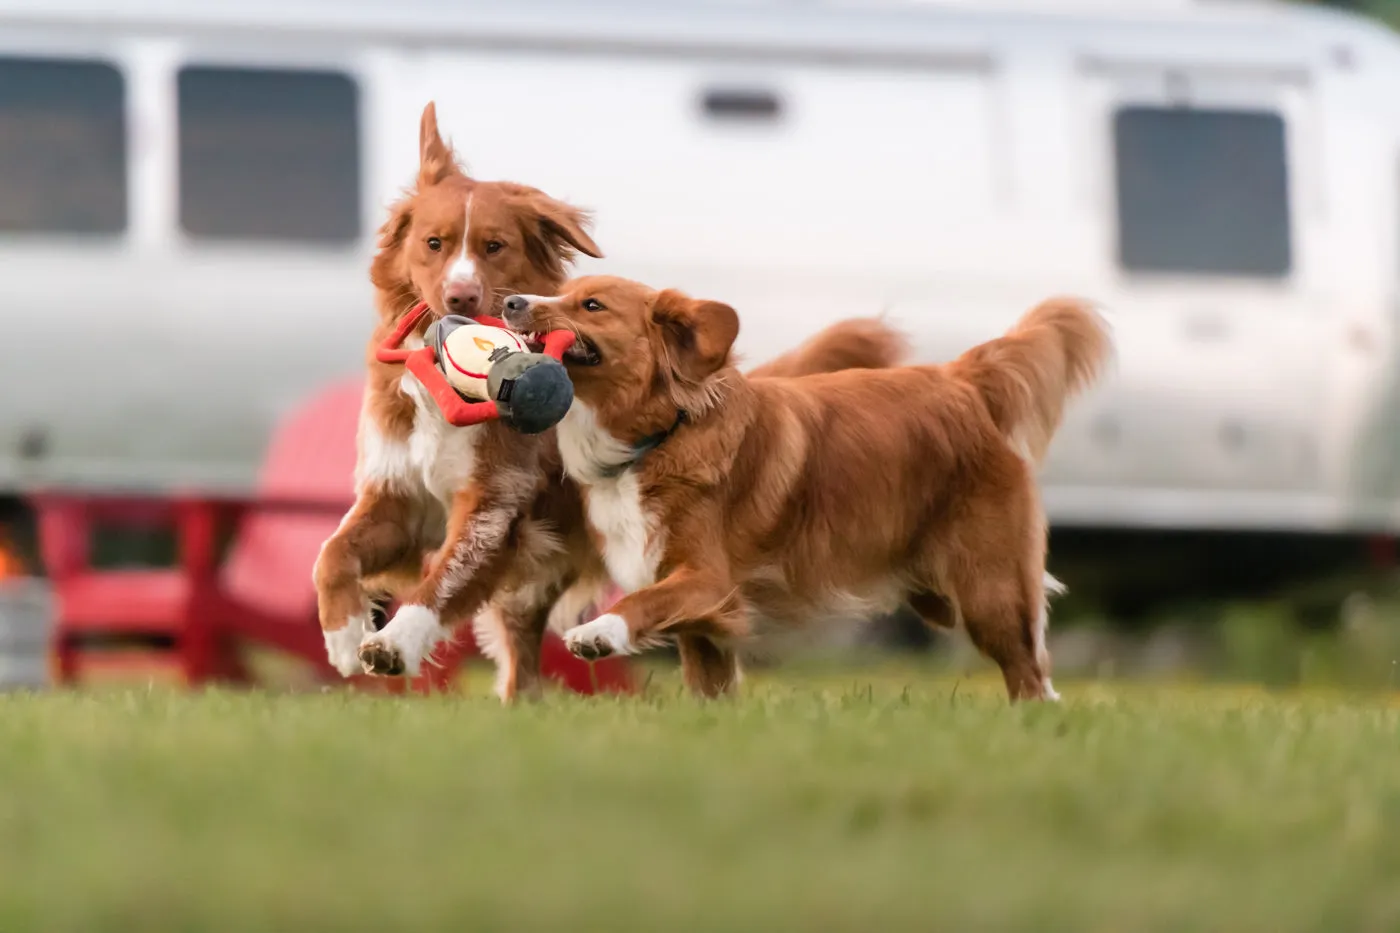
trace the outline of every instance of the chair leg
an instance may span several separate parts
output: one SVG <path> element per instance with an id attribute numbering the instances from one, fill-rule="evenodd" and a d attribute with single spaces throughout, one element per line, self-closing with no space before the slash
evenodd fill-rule
<path id="1" fill-rule="evenodd" d="M 197 604 L 187 614 L 176 647 L 178 662 L 188 686 L 199 686 L 215 677 L 219 666 L 219 648 L 215 631 L 208 612 L 202 611 Z"/>
<path id="2" fill-rule="evenodd" d="M 75 683 L 78 677 L 78 665 L 77 650 L 72 638 L 65 633 L 59 633 L 54 640 L 53 654 L 54 676 L 57 686 L 69 686 Z"/>

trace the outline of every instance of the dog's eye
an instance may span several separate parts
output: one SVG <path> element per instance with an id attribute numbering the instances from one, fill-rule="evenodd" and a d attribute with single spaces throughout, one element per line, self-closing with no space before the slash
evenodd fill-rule
<path id="1" fill-rule="evenodd" d="M 429 237 L 426 242 L 429 249 L 435 252 L 440 251 L 442 247 L 442 240 L 438 237 Z"/>
<path id="2" fill-rule="evenodd" d="M 595 298 L 587 298 L 582 303 L 582 308 L 587 311 L 594 312 L 605 310 L 605 306 Z"/>
<path id="3" fill-rule="evenodd" d="M 501 241 L 490 240 L 485 245 L 485 250 L 487 254 L 493 254 L 498 252 L 505 247 Z"/>

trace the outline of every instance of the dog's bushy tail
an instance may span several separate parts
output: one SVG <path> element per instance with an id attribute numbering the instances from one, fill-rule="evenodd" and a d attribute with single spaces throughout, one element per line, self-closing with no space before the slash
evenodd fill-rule
<path id="1" fill-rule="evenodd" d="M 750 371 L 749 377 L 794 377 L 852 369 L 880 369 L 898 365 L 908 356 L 908 342 L 905 336 L 876 318 L 854 318 L 837 322 L 819 332 L 802 345 Z"/>
<path id="2" fill-rule="evenodd" d="M 950 374 L 975 386 L 983 398 L 999 431 L 1028 459 L 1039 465 L 1060 423 L 1067 400 L 1094 384 L 1113 354 L 1108 323 L 1086 302 L 1071 298 L 1059 297 L 1045 301 L 1030 311 L 1003 336 L 974 347 L 949 365 Z"/>

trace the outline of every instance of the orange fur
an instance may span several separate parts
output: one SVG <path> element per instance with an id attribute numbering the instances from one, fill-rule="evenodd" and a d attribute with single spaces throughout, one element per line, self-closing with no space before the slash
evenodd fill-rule
<path id="1" fill-rule="evenodd" d="M 559 429 L 565 467 L 583 487 L 587 513 L 607 565 L 630 579 L 630 593 L 606 615 L 567 634 L 571 650 L 584 657 L 642 649 L 664 638 L 710 644 L 703 667 L 686 671 L 693 690 L 712 695 L 734 683 L 732 643 L 753 634 L 759 623 L 799 625 L 817 615 L 848 615 L 850 609 L 890 609 L 904 600 L 933 625 L 964 624 L 974 643 L 1000 666 L 1012 699 L 1051 697 L 1049 659 L 1044 647 L 1046 526 L 1033 473 L 1068 398 L 1091 383 L 1109 355 L 1106 324 L 1083 302 L 1057 298 L 1036 308 L 1005 336 L 980 345 L 949 364 L 759 379 L 745 378 L 730 363 L 739 317 L 730 306 L 611 277 L 587 277 L 569 282 L 556 297 L 512 300 L 505 315 L 512 326 L 528 329 L 572 328 L 587 353 L 568 362 L 577 402 Z M 628 452 L 639 440 L 680 423 L 664 442 L 628 467 Z"/>
<path id="2" fill-rule="evenodd" d="M 422 644 L 445 636 L 457 622 L 474 618 L 478 644 L 498 665 L 497 690 L 503 701 L 538 689 L 539 646 L 552 608 L 565 591 L 601 592 L 608 579 L 586 529 L 579 490 L 563 474 L 554 431 L 530 438 L 496 423 L 451 429 L 432 405 L 414 397 L 418 384 L 398 365 L 377 362 L 374 351 L 408 311 L 424 300 L 437 316 L 445 313 L 498 314 L 503 297 L 518 292 L 554 295 L 577 254 L 602 255 L 588 234 L 588 214 L 525 185 L 472 179 L 460 168 L 453 150 L 440 136 L 432 103 L 423 112 L 420 129 L 420 167 L 415 187 L 390 208 L 370 270 L 380 320 L 367 348 L 368 383 L 361 417 L 355 503 L 336 533 L 325 542 L 314 570 L 321 624 L 333 663 L 346 674 L 362 669 L 375 674 L 412 673 Z M 809 372 L 836 365 L 884 366 L 899 339 L 869 326 L 860 346 L 832 355 L 830 342 L 820 337 L 769 366 Z M 371 596 L 399 597 L 405 608 L 379 633 L 370 629 Z M 405 609 L 418 612 L 412 630 Z"/>
<path id="3" fill-rule="evenodd" d="M 877 319 L 849 319 L 832 325 L 820 332 L 794 351 L 751 370 L 749 377 L 791 377 L 850 369 L 879 369 L 899 365 L 907 355 L 908 344 L 903 336 Z"/>
<path id="4" fill-rule="evenodd" d="M 949 373 L 978 387 L 998 428 L 1015 443 L 1024 446 L 1031 459 L 1039 465 L 1062 418 L 1064 401 L 1093 383 L 1110 348 L 1107 332 L 1097 315 L 1087 314 L 1082 302 L 1060 298 L 1044 302 L 1020 320 L 1004 337 L 973 347 L 950 365 Z"/>

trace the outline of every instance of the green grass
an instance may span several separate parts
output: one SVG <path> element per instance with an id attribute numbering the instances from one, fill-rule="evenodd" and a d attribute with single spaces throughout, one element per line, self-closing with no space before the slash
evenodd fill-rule
<path id="1" fill-rule="evenodd" d="M 1278 695 L 1220 688 L 1064 686 L 1061 705 L 1008 709 L 993 683 L 935 680 L 910 667 L 841 675 L 757 677 L 738 702 L 702 705 L 680 696 L 673 678 L 660 674 L 643 700 L 591 700 L 562 696 L 508 711 L 477 695 L 444 698 L 145 692 L 0 697 L 0 930 L 98 933 L 109 930 L 793 930 L 1394 930 L 1400 923 L 1400 712 L 1382 696 Z"/>

